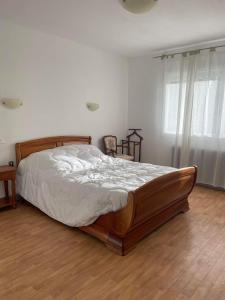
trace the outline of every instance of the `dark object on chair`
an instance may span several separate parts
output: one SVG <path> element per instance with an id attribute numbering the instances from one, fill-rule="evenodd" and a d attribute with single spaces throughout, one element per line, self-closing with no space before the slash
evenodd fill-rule
<path id="1" fill-rule="evenodd" d="M 8 165 L 12 167 L 14 167 L 14 162 L 13 161 L 9 161 Z"/>
<path id="2" fill-rule="evenodd" d="M 112 135 L 108 135 L 103 137 L 103 141 L 105 150 L 105 154 L 108 155 L 112 156 L 116 158 L 120 158 L 131 161 L 135 159 L 134 158 L 132 155 L 126 154 L 124 152 L 125 149 L 129 151 L 127 142 L 123 142 L 122 145 L 118 145 L 117 142 L 117 137 Z M 119 150 L 120 148 L 120 152 Z"/>
<path id="3" fill-rule="evenodd" d="M 143 138 L 137 131 L 141 131 L 143 129 L 129 129 L 130 132 L 132 130 L 133 132 L 127 136 L 127 140 L 122 140 L 122 144 L 124 143 L 128 145 L 128 155 L 130 155 L 134 157 L 134 162 L 137 155 L 138 157 L 139 158 L 135 161 L 141 161 L 141 149 Z M 138 148 L 138 152 L 137 153 L 136 148 Z"/>

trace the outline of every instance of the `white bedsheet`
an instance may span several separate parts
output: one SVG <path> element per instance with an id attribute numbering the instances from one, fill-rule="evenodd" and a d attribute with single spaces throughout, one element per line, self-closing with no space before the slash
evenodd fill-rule
<path id="1" fill-rule="evenodd" d="M 136 163 L 110 157 L 103 154 L 97 147 L 90 145 L 71 145 L 43 151 L 31 155 L 20 162 L 17 177 L 17 187 L 20 195 L 51 217 L 67 225 L 76 227 L 89 225 L 95 221 L 99 216 L 110 212 L 119 210 L 127 204 L 127 200 L 128 192 L 136 189 L 151 180 L 164 174 L 177 170 L 170 167 L 165 167 L 141 163 Z"/>

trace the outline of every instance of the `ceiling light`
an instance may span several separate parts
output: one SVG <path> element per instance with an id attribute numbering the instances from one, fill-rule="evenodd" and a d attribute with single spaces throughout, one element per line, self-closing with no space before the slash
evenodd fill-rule
<path id="1" fill-rule="evenodd" d="M 144 13 L 148 11 L 155 5 L 158 0 L 119 0 L 123 7 L 130 12 L 137 14 L 142 13 Z"/>

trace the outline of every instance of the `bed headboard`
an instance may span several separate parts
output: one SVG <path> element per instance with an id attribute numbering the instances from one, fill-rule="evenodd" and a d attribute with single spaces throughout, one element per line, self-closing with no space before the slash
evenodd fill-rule
<path id="1" fill-rule="evenodd" d="M 71 144 L 91 144 L 91 137 L 89 136 L 58 136 L 54 137 L 51 137 L 32 140 L 31 140 L 16 144 L 16 157 L 17 167 L 21 160 L 25 158 L 31 154 L 37 152 L 58 147 Z"/>

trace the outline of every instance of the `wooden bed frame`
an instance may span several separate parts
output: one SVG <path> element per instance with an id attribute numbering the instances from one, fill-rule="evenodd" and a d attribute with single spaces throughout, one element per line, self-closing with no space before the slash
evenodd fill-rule
<path id="1" fill-rule="evenodd" d="M 79 228 L 83 231 L 103 241 L 105 245 L 116 252 L 121 255 L 126 255 L 137 243 L 140 240 L 157 228 L 179 213 L 183 213 L 189 210 L 188 197 L 196 183 L 197 167 L 187 167 L 157 178 L 145 184 L 134 191 L 128 193 L 128 204 L 122 209 L 116 212 L 112 212 L 99 217 L 92 225 Z M 59 136 L 34 140 L 16 144 L 16 152 L 17 164 L 32 153 L 69 144 L 91 144 L 91 136 Z"/>

